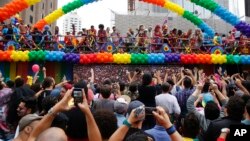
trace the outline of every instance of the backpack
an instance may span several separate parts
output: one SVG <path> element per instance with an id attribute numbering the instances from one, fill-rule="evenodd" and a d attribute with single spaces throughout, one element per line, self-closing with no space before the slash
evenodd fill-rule
<path id="1" fill-rule="evenodd" d="M 13 33 L 13 28 L 8 28 L 7 35 L 12 35 Z"/>

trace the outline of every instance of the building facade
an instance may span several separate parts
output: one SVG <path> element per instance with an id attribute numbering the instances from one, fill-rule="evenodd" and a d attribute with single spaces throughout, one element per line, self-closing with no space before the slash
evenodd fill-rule
<path id="1" fill-rule="evenodd" d="M 42 1 L 38 3 L 32 6 L 31 6 L 20 13 L 20 15 L 22 19 L 25 24 L 33 25 L 34 24 L 41 19 L 52 12 L 57 9 L 57 0 L 40 0 Z M 7 3 L 13 0 L 0 0 L 0 6 L 2 6 Z M 51 30 L 53 33 L 56 25 L 56 24 L 57 23 L 53 23 L 51 26 Z"/>
<path id="2" fill-rule="evenodd" d="M 155 16 L 168 16 L 177 17 L 178 15 L 164 8 L 154 5 L 139 1 L 129 0 L 128 1 L 128 8 L 129 6 L 128 13 L 131 15 L 136 15 Z M 203 19 L 206 19 L 213 18 L 213 15 L 210 11 L 206 10 L 206 9 L 196 5 L 187 0 L 170 0 L 173 2 L 179 5 L 185 9 L 189 11 L 194 13 L 194 14 Z M 214 0 L 218 3 L 229 10 L 230 11 L 239 16 L 239 1 L 235 0 Z M 134 2 L 134 4 L 132 4 L 130 3 Z M 219 18 L 215 16 L 214 16 L 214 17 Z M 248 0 L 247 0 L 245 1 L 250 1 Z"/>
<path id="3" fill-rule="evenodd" d="M 245 0 L 245 16 L 250 17 L 250 1 L 249 0 Z"/>
<path id="4" fill-rule="evenodd" d="M 81 18 L 78 14 L 77 16 L 77 12 L 72 12 L 67 15 L 65 17 L 63 21 L 63 34 L 66 34 L 66 32 L 71 32 L 71 34 L 73 30 L 72 25 L 74 24 L 76 32 L 77 34 L 80 30 L 81 32 L 81 27 L 82 23 Z"/>
<path id="5" fill-rule="evenodd" d="M 188 21 L 179 16 L 175 13 L 164 8 L 147 3 L 139 1 L 134 1 L 134 4 L 131 4 L 131 0 L 128 3 L 128 11 L 129 15 L 115 15 L 115 25 L 123 34 L 127 32 L 128 28 L 136 29 L 139 25 L 143 24 L 146 28 L 149 27 L 153 27 L 158 24 L 161 25 L 167 21 L 168 26 L 171 28 L 176 28 L 185 31 L 189 29 L 193 29 L 198 28 Z M 185 9 L 191 12 L 197 16 L 202 19 L 209 25 L 218 33 L 223 33 L 227 34 L 230 29 L 234 28 L 229 24 L 227 24 L 222 20 L 210 11 L 202 7 L 196 5 L 187 0 L 170 0 L 173 2 L 181 6 Z M 235 0 L 213 0 L 227 9 L 231 12 L 238 16 L 241 20 L 245 20 L 248 22 L 247 18 L 244 19 L 242 13 L 243 9 L 245 10 L 243 1 Z M 246 10 L 250 10 L 250 5 Z M 250 0 L 246 0 L 249 4 Z"/>

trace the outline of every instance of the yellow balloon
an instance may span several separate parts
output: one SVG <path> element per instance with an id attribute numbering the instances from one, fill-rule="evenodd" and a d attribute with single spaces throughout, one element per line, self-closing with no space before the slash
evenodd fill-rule
<path id="1" fill-rule="evenodd" d="M 62 8 L 60 8 L 54 11 L 43 19 L 49 24 L 53 23 L 54 22 L 59 18 L 64 15 L 63 10 L 62 12 Z"/>
<path id="2" fill-rule="evenodd" d="M 30 6 L 35 4 L 41 1 L 42 0 L 25 0 L 28 5 Z"/>
<path id="3" fill-rule="evenodd" d="M 180 6 L 170 1 L 166 1 L 164 5 L 164 8 L 168 9 L 177 13 L 179 14 L 177 15 L 183 15 L 185 10 L 183 10 L 185 9 Z"/>

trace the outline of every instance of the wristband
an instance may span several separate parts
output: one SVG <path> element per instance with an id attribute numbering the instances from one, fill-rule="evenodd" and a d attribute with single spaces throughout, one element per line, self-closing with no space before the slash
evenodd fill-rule
<path id="1" fill-rule="evenodd" d="M 132 125 L 132 124 L 128 122 L 127 118 L 126 120 L 123 121 L 123 125 L 126 125 L 129 129 Z"/>
<path id="2" fill-rule="evenodd" d="M 175 131 L 176 133 L 176 128 L 172 125 L 170 128 L 166 129 L 166 132 L 170 135 L 172 135 Z"/>
<path id="3" fill-rule="evenodd" d="M 48 115 L 50 115 L 54 117 L 56 117 L 58 114 L 55 113 L 52 107 L 48 112 Z"/>

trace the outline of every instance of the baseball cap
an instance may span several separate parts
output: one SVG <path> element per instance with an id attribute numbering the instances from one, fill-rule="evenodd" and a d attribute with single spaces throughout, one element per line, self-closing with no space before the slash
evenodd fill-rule
<path id="1" fill-rule="evenodd" d="M 21 121 L 20 119 L 18 126 L 19 124 L 19 131 L 22 131 L 26 126 L 30 125 L 33 121 L 40 120 L 42 119 L 42 116 L 39 116 L 35 114 L 29 114 L 27 115 L 22 118 L 21 117 Z"/>
<path id="2" fill-rule="evenodd" d="M 203 95 L 202 105 L 204 108 L 209 101 L 214 101 L 214 100 L 213 96 L 209 93 L 206 93 L 204 94 Z"/>
<path id="3" fill-rule="evenodd" d="M 128 107 L 128 103 L 126 102 L 124 98 L 119 98 L 115 101 L 114 106 L 114 111 L 119 114 L 123 114 L 127 112 Z"/>
<path id="4" fill-rule="evenodd" d="M 132 110 L 139 107 L 145 105 L 143 103 L 137 100 L 130 102 L 129 106 L 128 107 L 127 113 L 130 114 Z"/>
<path id="5" fill-rule="evenodd" d="M 58 97 L 60 95 L 61 87 L 60 88 L 56 88 L 51 91 L 50 95 L 56 97 Z"/>
<path id="6" fill-rule="evenodd" d="M 131 101 L 131 98 L 127 95 L 122 95 L 118 98 L 117 101 L 119 99 L 120 103 L 121 102 L 124 102 L 121 100 L 124 100 L 128 105 Z M 121 98 L 122 99 L 120 99 L 119 98 Z"/>

